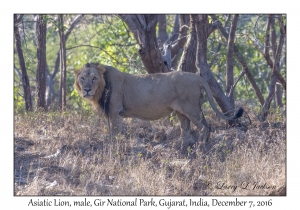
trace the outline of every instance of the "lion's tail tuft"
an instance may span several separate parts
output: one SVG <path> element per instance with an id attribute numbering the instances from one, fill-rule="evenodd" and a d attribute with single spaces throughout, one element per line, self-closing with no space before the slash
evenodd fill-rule
<path id="1" fill-rule="evenodd" d="M 244 111 L 245 110 L 241 107 L 240 107 L 235 114 L 233 119 L 237 119 L 241 117 L 243 115 Z"/>

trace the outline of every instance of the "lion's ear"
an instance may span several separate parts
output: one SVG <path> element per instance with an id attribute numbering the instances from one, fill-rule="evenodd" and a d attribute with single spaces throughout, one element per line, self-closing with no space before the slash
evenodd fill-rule
<path id="1" fill-rule="evenodd" d="M 80 73 L 80 70 L 75 70 L 74 73 L 75 78 L 77 78 Z"/>
<path id="2" fill-rule="evenodd" d="M 106 71 L 105 67 L 99 64 L 95 67 L 99 70 L 99 72 L 102 74 L 104 74 Z"/>

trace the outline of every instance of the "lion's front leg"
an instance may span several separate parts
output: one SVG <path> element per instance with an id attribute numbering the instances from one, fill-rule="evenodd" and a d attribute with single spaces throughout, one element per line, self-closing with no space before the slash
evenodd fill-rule
<path id="1" fill-rule="evenodd" d="M 123 118 L 124 108 L 122 103 L 123 102 L 119 100 L 123 97 L 122 96 L 119 92 L 116 92 L 112 93 L 110 101 L 109 113 L 111 129 L 112 136 L 115 137 L 119 134 L 123 132 Z"/>
<path id="2" fill-rule="evenodd" d="M 111 115 L 110 118 L 111 123 L 110 121 L 110 123 L 111 127 L 110 125 L 112 136 L 113 137 L 115 137 L 116 136 L 123 131 L 123 127 L 122 122 L 123 124 L 123 118 L 121 116 L 115 115 Z"/>

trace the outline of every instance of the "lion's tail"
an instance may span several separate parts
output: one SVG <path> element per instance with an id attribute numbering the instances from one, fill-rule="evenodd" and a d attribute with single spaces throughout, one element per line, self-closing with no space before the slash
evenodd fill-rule
<path id="1" fill-rule="evenodd" d="M 204 88 L 207 94 L 208 99 L 211 106 L 216 113 L 219 117 L 227 120 L 231 120 L 239 118 L 242 116 L 244 111 L 242 107 L 240 107 L 237 111 L 234 116 L 227 116 L 220 112 L 216 106 L 216 105 L 213 98 L 212 99 L 212 95 L 210 87 L 209 87 L 207 82 L 200 76 L 200 81 L 199 85 Z"/>

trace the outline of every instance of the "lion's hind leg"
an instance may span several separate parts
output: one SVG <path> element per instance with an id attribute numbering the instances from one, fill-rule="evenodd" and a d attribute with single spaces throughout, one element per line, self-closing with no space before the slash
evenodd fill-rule
<path id="1" fill-rule="evenodd" d="M 202 117 L 200 116 L 199 112 L 189 113 L 187 113 L 188 118 L 193 122 L 201 132 L 200 134 L 201 141 L 208 142 L 210 135 L 210 127 L 205 118 L 203 114 L 201 108 L 200 110 Z"/>
<path id="2" fill-rule="evenodd" d="M 203 140 L 206 144 L 207 143 L 210 137 L 210 134 L 211 130 L 210 126 L 207 122 L 201 109 L 202 116 L 201 119 L 202 127 L 201 131 L 202 135 L 202 142 Z"/>
<path id="3" fill-rule="evenodd" d="M 178 112 L 176 112 L 176 114 L 180 122 L 181 134 L 180 138 L 182 139 L 181 148 L 181 149 L 184 153 L 186 152 L 188 147 L 193 145 L 195 142 L 193 138 L 191 137 L 190 132 L 190 119 L 186 116 Z"/>

